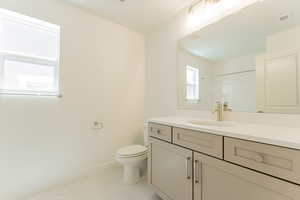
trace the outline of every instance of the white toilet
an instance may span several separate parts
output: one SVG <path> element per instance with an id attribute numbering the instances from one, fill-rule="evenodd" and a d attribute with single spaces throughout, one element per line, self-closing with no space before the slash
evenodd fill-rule
<path id="1" fill-rule="evenodd" d="M 139 145 L 135 145 L 124 147 L 118 150 L 116 156 L 116 160 L 123 165 L 124 169 L 123 180 L 124 178 L 124 183 L 129 184 L 134 184 L 138 183 L 141 179 L 142 175 L 141 173 L 141 169 L 147 158 L 147 154 L 148 150 L 147 146 L 148 144 L 148 134 L 147 127 L 145 124 L 144 136 L 145 142 L 145 146 Z"/>

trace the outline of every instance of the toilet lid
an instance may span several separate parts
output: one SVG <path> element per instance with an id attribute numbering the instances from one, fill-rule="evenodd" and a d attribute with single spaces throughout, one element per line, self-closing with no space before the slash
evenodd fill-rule
<path id="1" fill-rule="evenodd" d="M 146 153 L 147 152 L 147 148 L 145 146 L 137 145 L 131 145 L 133 146 L 129 146 L 122 148 L 117 152 L 119 156 L 124 157 L 132 157 L 142 155 Z"/>

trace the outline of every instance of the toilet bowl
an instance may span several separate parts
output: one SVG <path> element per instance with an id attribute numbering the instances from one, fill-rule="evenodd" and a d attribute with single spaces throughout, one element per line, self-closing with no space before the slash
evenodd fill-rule
<path id="1" fill-rule="evenodd" d="M 123 165 L 124 170 L 123 175 L 123 180 L 125 184 L 135 184 L 139 182 L 141 180 L 143 168 L 146 168 L 146 162 L 148 149 L 147 147 L 149 144 L 148 125 L 146 122 L 144 125 L 144 145 L 146 146 L 138 145 L 133 145 L 124 147 L 118 150 L 116 154 L 116 160 L 122 165 Z"/>
<path id="2" fill-rule="evenodd" d="M 138 183 L 141 179 L 141 167 L 143 163 L 147 158 L 147 147 L 139 145 L 131 145 L 133 146 L 129 146 L 119 149 L 116 155 L 116 159 L 119 163 L 123 165 L 124 170 L 123 175 L 123 180 L 125 184 L 134 184 Z"/>

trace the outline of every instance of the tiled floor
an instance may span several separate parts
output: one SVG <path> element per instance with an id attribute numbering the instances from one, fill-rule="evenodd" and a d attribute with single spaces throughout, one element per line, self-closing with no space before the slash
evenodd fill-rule
<path id="1" fill-rule="evenodd" d="M 133 186 L 123 184 L 121 179 L 122 175 L 122 168 L 113 168 L 92 177 L 87 178 L 62 187 L 60 187 L 51 191 L 45 192 L 35 196 L 27 200 L 160 200 L 149 187 L 145 181 Z"/>

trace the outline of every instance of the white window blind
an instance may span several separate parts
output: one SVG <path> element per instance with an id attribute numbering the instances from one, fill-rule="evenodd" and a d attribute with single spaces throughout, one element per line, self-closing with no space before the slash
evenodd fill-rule
<path id="1" fill-rule="evenodd" d="M 59 68 L 60 46 L 60 27 L 56 25 L 33 18 L 9 11 L 4 9 L 0 9 L 0 93 L 5 94 L 39 95 L 52 96 L 59 96 Z"/>
<path id="2" fill-rule="evenodd" d="M 199 90 L 199 70 L 200 69 L 189 66 L 186 66 L 186 100 L 188 101 L 197 103 L 200 99 Z"/>

